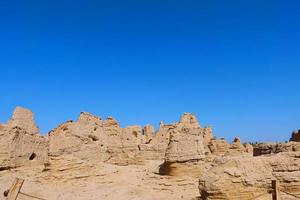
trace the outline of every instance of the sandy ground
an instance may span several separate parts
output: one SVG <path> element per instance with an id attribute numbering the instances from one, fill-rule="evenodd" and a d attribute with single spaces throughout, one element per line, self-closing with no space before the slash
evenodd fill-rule
<path id="1" fill-rule="evenodd" d="M 47 171 L 43 171 L 43 167 L 28 167 L 18 168 L 13 170 L 0 172 L 0 181 L 1 199 L 4 199 L 3 192 L 10 187 L 15 177 L 26 179 L 21 191 L 25 193 L 49 200 L 65 200 L 94 199 L 110 200 L 121 199 L 140 199 L 147 200 L 170 199 L 184 199 L 195 200 L 199 198 L 198 183 L 198 179 L 182 175 L 174 176 L 164 176 L 158 175 L 158 167 L 162 161 L 148 161 L 142 165 L 119 166 L 101 163 L 88 163 L 81 161 L 61 164 L 57 166 L 53 166 Z M 17 199 L 31 199 L 21 195 Z"/>

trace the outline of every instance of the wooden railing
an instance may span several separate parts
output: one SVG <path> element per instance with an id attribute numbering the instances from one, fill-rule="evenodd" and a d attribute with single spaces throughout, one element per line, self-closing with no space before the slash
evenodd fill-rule
<path id="1" fill-rule="evenodd" d="M 5 195 L 7 195 L 6 200 L 17 200 L 18 196 L 24 196 L 29 197 L 33 199 L 46 200 L 42 198 L 41 198 L 28 194 L 26 194 L 22 192 L 21 191 L 22 185 L 23 187 L 24 180 L 19 178 L 16 178 L 12 185 L 8 191 L 9 192 L 4 192 Z"/>

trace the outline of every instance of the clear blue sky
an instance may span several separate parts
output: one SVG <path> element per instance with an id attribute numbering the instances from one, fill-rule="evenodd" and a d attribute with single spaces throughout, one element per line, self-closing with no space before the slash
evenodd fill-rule
<path id="1" fill-rule="evenodd" d="M 28 0 L 26 1 L 0 1 L 0 84 L 1 88 L 0 103 L 0 122 L 6 122 L 15 106 L 19 105 L 30 109 L 35 113 L 36 123 L 44 133 L 69 119 L 76 119 L 80 111 L 88 111 L 103 118 L 111 114 L 124 126 L 135 124 L 143 125 L 149 123 L 157 126 L 159 121 L 170 122 L 177 121 L 182 112 L 194 112 L 202 125 L 211 125 L 216 136 L 232 140 L 237 134 L 244 141 L 283 141 L 289 139 L 291 131 L 300 127 L 300 1 L 267 1 L 257 0 L 247 1 L 199 0 L 171 1 L 157 0 L 117 0 L 103 1 Z"/>

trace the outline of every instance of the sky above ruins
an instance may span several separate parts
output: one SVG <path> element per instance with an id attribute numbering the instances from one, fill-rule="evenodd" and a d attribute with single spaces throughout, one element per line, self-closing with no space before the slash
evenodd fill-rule
<path id="1" fill-rule="evenodd" d="M 221 0 L 185 1 L 144 0 L 78 1 L 54 0 L 32 1 L 0 1 L 0 84 L 1 88 L 0 103 L 0 122 L 5 123 L 17 105 L 31 109 L 35 113 L 36 123 L 44 133 L 69 119 L 76 119 L 80 111 L 88 111 L 103 118 L 111 114 L 123 126 L 135 124 L 144 125 L 149 123 L 157 127 L 159 121 L 170 122 L 177 121 L 182 112 L 192 112 L 196 115 L 201 125 L 211 125 L 216 136 L 232 140 L 234 136 L 240 136 L 243 141 L 287 141 L 292 130 L 300 128 L 300 22 L 300 1 L 225 1 Z"/>

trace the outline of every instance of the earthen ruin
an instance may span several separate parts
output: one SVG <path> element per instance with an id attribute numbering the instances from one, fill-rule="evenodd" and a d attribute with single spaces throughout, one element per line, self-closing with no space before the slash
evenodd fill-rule
<path id="1" fill-rule="evenodd" d="M 239 138 L 235 138 L 231 144 L 222 139 L 214 139 L 211 127 L 202 127 L 193 114 L 185 113 L 181 116 L 179 121 L 171 124 L 160 123 L 159 130 L 155 131 L 151 125 L 120 127 L 118 123 L 113 117 L 101 118 L 85 112 L 81 113 L 76 121 L 67 121 L 51 131 L 46 135 L 40 135 L 34 121 L 33 113 L 25 108 L 17 107 L 6 124 L 0 124 L 0 190 L 4 192 L 15 177 L 21 177 L 26 180 L 24 190 L 46 199 L 209 199 L 237 199 L 241 200 L 254 198 L 258 193 L 266 193 L 259 199 L 269 199 L 270 181 L 274 179 L 280 181 L 282 190 L 291 193 L 300 193 L 300 152 L 299 131 L 292 134 L 291 142 L 274 144 L 258 144 L 254 148 L 249 144 L 242 144 Z M 282 194 L 286 200 L 290 198 L 287 194 Z"/>

